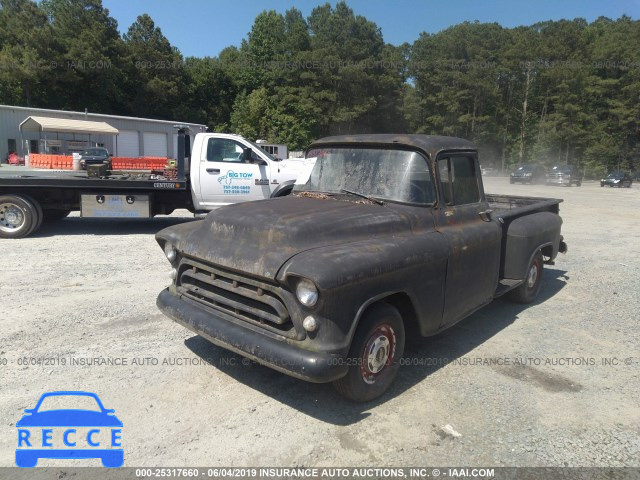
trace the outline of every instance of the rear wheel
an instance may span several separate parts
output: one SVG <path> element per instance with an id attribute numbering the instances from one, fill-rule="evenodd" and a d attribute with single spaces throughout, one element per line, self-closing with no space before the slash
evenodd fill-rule
<path id="1" fill-rule="evenodd" d="M 539 250 L 534 256 L 527 269 L 526 277 L 521 285 L 507 294 L 508 298 L 513 301 L 526 304 L 532 302 L 537 296 L 540 290 L 543 271 L 543 258 L 542 254 Z"/>
<path id="2" fill-rule="evenodd" d="M 2 195 L 0 198 L 0 238 L 23 238 L 30 234 L 34 228 L 38 226 L 39 219 L 37 210 L 34 204 L 23 198 L 17 195 Z"/>
<path id="3" fill-rule="evenodd" d="M 334 386 L 339 393 L 355 402 L 364 402 L 372 400 L 382 395 L 390 386 L 396 377 L 399 366 L 398 360 L 403 356 L 405 341 L 405 330 L 401 316 L 395 308 L 388 304 L 380 303 L 369 308 L 357 329 L 348 355 L 349 369 L 346 375 L 334 382 Z"/>
<path id="4" fill-rule="evenodd" d="M 43 210 L 39 202 L 32 197 L 24 194 L 18 195 L 19 196 L 28 203 L 32 205 L 36 213 L 36 221 L 33 223 L 31 228 L 27 235 L 30 235 L 40 229 L 44 219 L 44 215 Z"/>

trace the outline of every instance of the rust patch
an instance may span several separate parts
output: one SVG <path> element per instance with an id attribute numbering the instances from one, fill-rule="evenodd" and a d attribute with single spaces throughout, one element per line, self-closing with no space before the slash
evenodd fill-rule
<path id="1" fill-rule="evenodd" d="M 331 197 L 328 195 L 323 193 L 315 192 L 303 191 L 298 192 L 294 193 L 294 196 L 302 197 L 307 198 L 324 199 L 328 199 Z"/>

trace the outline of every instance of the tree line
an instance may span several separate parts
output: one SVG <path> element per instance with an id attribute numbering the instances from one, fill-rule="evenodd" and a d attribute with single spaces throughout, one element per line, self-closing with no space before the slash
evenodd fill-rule
<path id="1" fill-rule="evenodd" d="M 306 18 L 294 7 L 283 14 L 266 10 L 256 17 L 250 31 L 239 46 L 228 46 L 216 57 L 183 57 L 146 13 L 142 15 L 120 36 L 117 23 L 98 0 L 0 0 L 0 103 L 47 108 L 77 110 L 204 123 L 212 129 L 288 144 L 291 149 L 301 149 L 317 138 L 331 134 L 396 132 L 454 135 L 474 140 L 480 147 L 484 165 L 507 169 L 522 163 L 572 163 L 595 175 L 616 168 L 640 170 L 640 22 L 625 16 L 615 20 L 602 17 L 591 23 L 581 19 L 540 22 L 530 26 L 505 28 L 496 23 L 465 22 L 434 34 L 423 33 L 411 44 L 395 45 L 386 44 L 379 26 L 355 12 L 345 3 L 319 5 Z"/>

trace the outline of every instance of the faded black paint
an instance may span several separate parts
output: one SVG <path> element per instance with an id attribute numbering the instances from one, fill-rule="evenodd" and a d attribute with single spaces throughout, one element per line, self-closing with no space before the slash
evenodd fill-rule
<path id="1" fill-rule="evenodd" d="M 368 304 L 399 292 L 410 300 L 421 335 L 432 335 L 455 323 L 492 300 L 496 294 L 504 271 L 516 271 L 538 249 L 550 243 L 549 257 L 555 257 L 560 240 L 558 206 L 560 200 L 485 196 L 480 176 L 476 178 L 480 201 L 467 205 L 447 205 L 443 202 L 441 180 L 436 173 L 437 205 L 425 206 L 388 202 L 382 206 L 353 197 L 318 197 L 294 196 L 227 206 L 210 213 L 204 221 L 171 227 L 156 234 L 160 245 L 170 242 L 183 258 L 187 257 L 210 267 L 208 271 L 225 271 L 229 277 L 241 280 L 226 289 L 237 292 L 262 285 L 274 293 L 287 309 L 293 330 L 278 335 L 279 326 L 268 325 L 260 318 L 248 321 L 232 307 L 239 297 L 234 295 L 228 304 L 205 303 L 185 299 L 179 280 L 158 298 L 158 305 L 170 317 L 217 343 L 298 377 L 316 381 L 329 381 L 345 371 L 319 368 L 314 373 L 284 368 L 276 359 L 284 346 L 299 358 L 342 357 L 347 354 L 361 314 Z M 416 151 L 427 159 L 432 173 L 436 172 L 435 161 L 445 155 L 465 155 L 474 160 L 475 172 L 479 171 L 477 152 L 473 144 L 463 139 L 417 135 L 364 135 L 333 137 L 319 140 L 310 147 L 311 154 L 335 146 L 393 148 Z M 294 293 L 296 281 L 301 277 L 312 280 L 319 289 L 319 301 L 312 309 L 298 303 Z M 550 211 L 553 227 L 540 229 L 541 216 L 528 226 L 526 214 Z M 302 326 L 302 321 L 309 313 L 317 317 L 318 331 L 308 334 Z M 517 219 L 512 235 L 530 237 L 530 242 L 512 242 L 506 255 L 509 226 Z M 247 311 L 251 313 L 257 297 L 246 295 Z M 256 345 L 256 333 L 265 337 L 265 344 Z M 516 287 L 524 275 L 509 284 Z M 244 337 L 242 331 L 252 331 L 251 337 Z"/>

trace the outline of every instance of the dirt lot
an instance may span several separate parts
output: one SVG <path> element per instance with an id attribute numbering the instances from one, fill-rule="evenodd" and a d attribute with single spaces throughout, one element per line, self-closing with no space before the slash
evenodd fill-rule
<path id="1" fill-rule="evenodd" d="M 124 423 L 125 466 L 342 466 L 379 465 L 524 466 L 640 466 L 640 348 L 638 322 L 640 279 L 640 188 L 610 189 L 589 182 L 578 188 L 509 185 L 505 178 L 487 178 L 487 192 L 559 197 L 569 253 L 547 268 L 539 301 L 527 307 L 499 300 L 443 334 L 409 348 L 407 360 L 392 391 L 373 404 L 355 405 L 340 399 L 329 385 L 307 384 L 258 365 L 244 365 L 242 358 L 212 345 L 161 315 L 154 304 L 157 293 L 169 283 L 169 265 L 153 238 L 154 231 L 189 218 L 180 215 L 135 223 L 86 221 L 74 217 L 44 228 L 33 238 L 0 241 L 3 266 L 0 281 L 2 303 L 0 350 L 0 466 L 13 466 L 17 434 L 15 424 L 25 408 L 31 408 L 43 392 L 54 390 L 94 390 Z M 24 365 L 24 358 L 53 358 L 48 364 Z M 463 436 L 455 439 L 440 430 L 447 423 Z M 127 365 L 90 365 L 107 358 Z M 69 460 L 50 460 L 39 465 L 69 465 Z M 80 462 L 99 466 L 98 460 Z"/>

